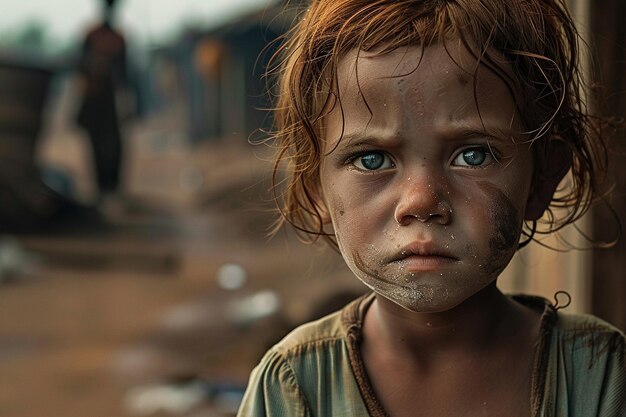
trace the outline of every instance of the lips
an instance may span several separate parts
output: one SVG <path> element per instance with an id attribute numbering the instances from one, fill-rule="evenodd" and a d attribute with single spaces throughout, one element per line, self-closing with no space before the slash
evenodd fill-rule
<path id="1" fill-rule="evenodd" d="M 394 259 L 396 261 L 401 260 L 407 257 L 414 255 L 427 257 L 428 256 L 433 256 L 450 258 L 458 260 L 450 251 L 439 246 L 435 244 L 431 241 L 416 241 L 402 248 L 399 252 Z"/>
<path id="2" fill-rule="evenodd" d="M 445 264 L 460 260 L 448 250 L 437 245 L 431 241 L 416 241 L 404 247 L 395 255 L 391 258 L 390 262 L 395 263 L 403 263 L 411 269 L 419 270 L 436 268 Z"/>

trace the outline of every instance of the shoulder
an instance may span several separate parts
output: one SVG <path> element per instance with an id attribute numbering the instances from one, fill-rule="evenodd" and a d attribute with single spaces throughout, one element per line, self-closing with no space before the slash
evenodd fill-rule
<path id="1" fill-rule="evenodd" d="M 324 357 L 332 355 L 335 345 L 342 343 L 341 319 L 340 321 L 341 312 L 337 312 L 319 320 L 299 326 L 279 342 L 268 350 L 251 374 L 249 386 L 263 386 L 266 393 L 275 391 L 292 396 L 301 397 L 301 392 L 305 387 L 307 381 L 315 380 L 314 371 L 319 371 L 319 366 L 309 366 L 313 363 L 324 362 Z M 306 378 L 301 377 L 304 371 Z"/>
<path id="2" fill-rule="evenodd" d="M 281 416 L 294 416 L 302 417 L 310 415 L 308 403 L 288 362 L 275 350 L 269 350 L 251 374 L 247 388 L 238 412 L 238 416 L 252 417 Z"/>
<path id="3" fill-rule="evenodd" d="M 557 312 L 551 339 L 551 348 L 549 354 L 549 365 L 547 370 L 548 386 L 555 404 L 561 407 L 571 407 L 569 416 L 623 416 L 626 411 L 626 338 L 623 332 L 603 320 L 591 315 L 569 314 Z"/>
<path id="4" fill-rule="evenodd" d="M 341 361 L 346 354 L 347 332 L 343 318 L 347 307 L 342 310 L 319 319 L 302 325 L 294 329 L 280 341 L 270 348 L 257 367 L 256 372 L 268 371 L 275 366 L 285 370 L 302 383 L 315 379 L 317 373 L 323 373 L 330 361 Z"/>
<path id="5" fill-rule="evenodd" d="M 563 331 L 572 332 L 588 332 L 613 333 L 622 334 L 622 332 L 616 327 L 604 320 L 596 316 L 590 314 L 570 313 L 560 310 L 556 312 L 558 319 L 558 325 Z"/>
<path id="6" fill-rule="evenodd" d="M 301 325 L 292 331 L 273 347 L 272 350 L 283 355 L 288 355 L 296 353 L 301 350 L 322 343 L 335 341 L 344 337 L 345 333 L 341 318 L 343 310 L 329 315 L 318 320 Z"/>
<path id="7" fill-rule="evenodd" d="M 296 328 L 282 339 L 282 340 L 272 347 L 270 351 L 287 357 L 297 355 L 309 350 L 338 343 L 345 343 L 349 333 L 358 332 L 361 326 L 364 312 L 374 298 L 372 293 L 360 297 L 348 304 L 342 309 L 317 320 L 306 323 Z"/>
<path id="8" fill-rule="evenodd" d="M 622 355 L 622 360 L 626 350 L 626 337 L 623 332 L 609 323 L 595 316 L 586 314 L 570 314 L 557 312 L 556 316 L 555 331 L 556 335 L 565 343 L 574 347 L 588 350 L 592 349 L 597 353 L 605 352 L 610 354 Z"/>
<path id="9" fill-rule="evenodd" d="M 595 316 L 588 314 L 577 314 L 567 313 L 554 307 L 547 299 L 538 296 L 520 295 L 514 295 L 514 299 L 524 305 L 536 311 L 541 313 L 541 335 L 544 340 L 548 335 L 553 348 L 576 350 L 576 352 L 593 349 L 595 353 L 600 351 L 623 356 L 626 348 L 626 337 L 623 332 L 611 324 Z"/>
<path id="10" fill-rule="evenodd" d="M 626 384 L 626 337 L 623 332 L 600 318 L 585 314 L 569 314 L 557 312 L 552 339 L 553 355 L 570 364 L 571 371 L 582 378 L 600 378 L 604 379 L 619 375 L 620 383 Z"/>
<path id="11" fill-rule="evenodd" d="M 299 326 L 269 350 L 252 372 L 240 411 L 240 416 L 286 416 L 325 415 L 326 407 L 334 407 L 345 403 L 345 396 L 355 396 L 355 384 L 350 382 L 351 369 L 347 344 L 348 334 L 353 331 L 353 318 L 359 318 L 357 313 L 363 297 L 351 303 L 343 309 L 318 320 Z M 309 403 L 308 398 L 316 399 Z"/>

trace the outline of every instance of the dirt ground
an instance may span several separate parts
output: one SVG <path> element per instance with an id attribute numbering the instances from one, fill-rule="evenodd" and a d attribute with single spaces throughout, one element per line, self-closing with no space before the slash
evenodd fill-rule
<path id="1" fill-rule="evenodd" d="M 2 237 L 6 243 L 20 247 L 24 261 L 18 273 L 0 287 L 0 417 L 98 417 L 150 415 L 213 416 L 230 415 L 250 372 L 266 348 L 299 323 L 313 317 L 316 306 L 335 294 L 364 292 L 335 253 L 321 246 L 306 246 L 298 243 L 294 236 L 282 233 L 270 240 L 265 235 L 274 218 L 267 191 L 269 171 L 265 151 L 231 139 L 191 147 L 175 135 L 166 136 L 163 120 L 137 127 L 129 138 L 125 182 L 126 199 L 105 211 L 105 226 L 79 222 L 65 230 Z M 93 193 L 84 142 L 71 135 L 57 135 L 44 143 L 43 160 L 65 166 L 88 203 Z M 248 279 L 243 287 L 228 290 L 219 285 L 215 277 L 223 276 L 225 264 Z M 168 384 L 169 395 L 140 396 L 138 389 Z M 182 398 L 197 386 L 202 387 L 202 400 L 185 407 Z"/>

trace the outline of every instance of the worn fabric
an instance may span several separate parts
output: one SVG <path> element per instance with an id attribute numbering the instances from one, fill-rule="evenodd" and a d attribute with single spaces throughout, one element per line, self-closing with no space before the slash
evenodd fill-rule
<path id="1" fill-rule="evenodd" d="M 333 417 L 364 416 L 381 417 L 386 415 L 369 384 L 359 350 L 364 313 L 375 297 L 371 294 L 355 301 L 340 311 L 317 321 L 299 327 L 270 349 L 252 373 L 238 416 L 243 417 Z M 587 315 L 571 315 L 557 312 L 548 301 L 539 297 L 515 296 L 516 301 L 543 312 L 541 320 L 541 333 L 537 349 L 533 375 L 531 406 L 533 417 L 626 417 L 626 340 L 623 333 L 600 319 Z"/>

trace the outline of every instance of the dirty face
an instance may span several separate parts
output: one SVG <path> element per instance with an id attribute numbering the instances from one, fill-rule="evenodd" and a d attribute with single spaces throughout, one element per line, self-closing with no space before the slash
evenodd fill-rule
<path id="1" fill-rule="evenodd" d="M 357 277 L 377 293 L 407 309 L 418 312 L 437 312 L 451 309 L 494 282 L 516 250 L 527 205 L 533 169 L 532 154 L 510 92 L 499 77 L 483 65 L 479 69 L 475 86 L 473 76 L 475 60 L 463 47 L 433 45 L 422 51 L 421 47 L 412 47 L 381 56 L 361 52 L 358 61 L 356 50 L 341 59 L 338 69 L 338 84 L 341 102 L 324 121 L 325 155 L 322 160 L 320 178 L 323 198 L 343 257 Z"/>

